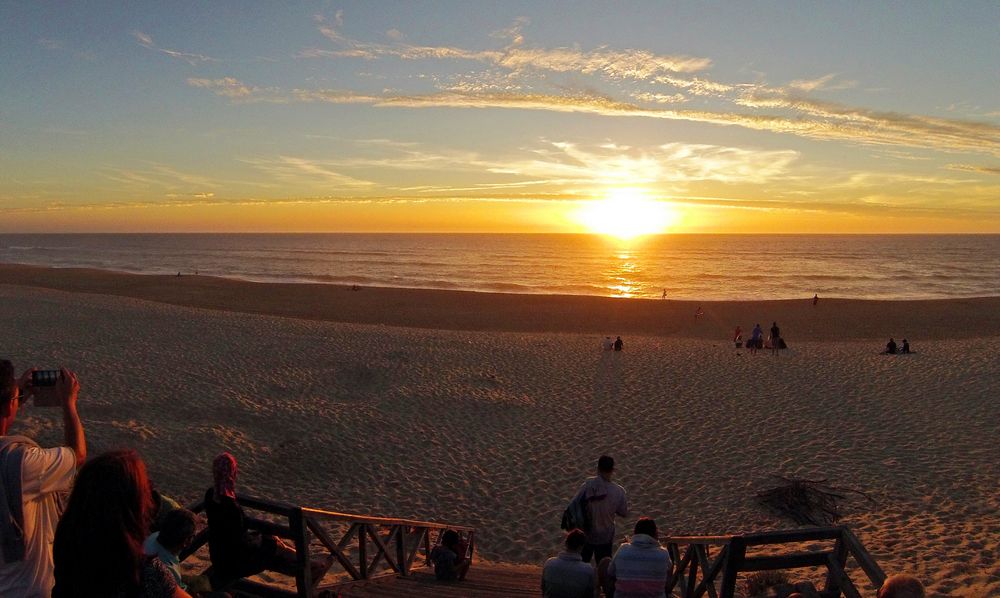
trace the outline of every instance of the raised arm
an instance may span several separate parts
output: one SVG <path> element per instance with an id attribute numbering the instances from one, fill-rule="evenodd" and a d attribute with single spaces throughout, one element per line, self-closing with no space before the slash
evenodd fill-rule
<path id="1" fill-rule="evenodd" d="M 56 385 L 56 391 L 59 397 L 63 410 L 65 445 L 72 449 L 75 454 L 78 468 L 82 466 L 87 456 L 85 433 L 77 409 L 77 402 L 80 386 L 76 375 L 64 367 L 61 371 L 62 375 Z"/>

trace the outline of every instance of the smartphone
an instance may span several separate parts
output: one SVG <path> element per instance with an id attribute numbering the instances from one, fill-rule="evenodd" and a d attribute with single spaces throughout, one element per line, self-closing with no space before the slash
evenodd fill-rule
<path id="1" fill-rule="evenodd" d="M 32 372 L 31 383 L 32 387 L 41 387 L 54 386 L 61 377 L 61 370 L 36 370 Z"/>

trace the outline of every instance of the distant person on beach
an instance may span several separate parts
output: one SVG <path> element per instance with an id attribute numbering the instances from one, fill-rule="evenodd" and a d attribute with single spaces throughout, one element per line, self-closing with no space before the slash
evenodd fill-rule
<path id="1" fill-rule="evenodd" d="M 143 546 L 143 553 L 148 557 L 157 558 L 170 572 L 178 586 L 184 590 L 188 589 L 181 576 L 179 555 L 191 542 L 194 538 L 196 529 L 196 517 L 194 513 L 184 508 L 179 508 L 171 511 L 165 516 L 160 530 L 152 533 L 145 539 Z"/>
<path id="2" fill-rule="evenodd" d="M 615 516 L 626 517 L 628 513 L 628 504 L 625 489 L 612 481 L 615 464 L 612 457 L 605 455 L 599 458 L 597 465 L 597 475 L 586 480 L 574 497 L 574 501 L 581 497 L 586 498 L 590 524 L 590 529 L 585 530 L 586 536 L 586 544 L 582 552 L 582 561 L 590 563 L 592 557 L 596 557 L 595 562 L 599 563 L 603 558 L 612 556 L 612 546 L 615 536 Z"/>
<path id="3" fill-rule="evenodd" d="M 748 347 L 752 353 L 754 353 L 763 346 L 763 331 L 759 323 L 757 323 L 752 330 L 750 342 L 748 343 Z"/>
<path id="4" fill-rule="evenodd" d="M 667 291 L 664 287 L 662 294 L 661 299 L 666 299 L 667 295 Z"/>
<path id="5" fill-rule="evenodd" d="M 703 316 L 704 312 L 701 306 L 698 306 L 695 313 L 695 320 L 699 319 Z"/>
<path id="6" fill-rule="evenodd" d="M 643 517 L 636 522 L 630 543 L 622 544 L 611 560 L 599 566 L 598 574 L 601 586 L 607 596 L 618 598 L 630 598 L 663 597 L 670 578 L 672 564 L 668 551 L 659 545 L 657 528 L 654 519 Z"/>
<path id="7" fill-rule="evenodd" d="M 266 569 L 290 575 L 295 575 L 296 551 L 276 537 L 248 529 L 244 512 L 236 500 L 237 461 L 231 454 L 223 452 L 213 460 L 213 486 L 206 491 L 204 503 L 209 526 L 209 551 L 214 577 L 223 582 L 258 574 Z M 321 578 L 332 562 L 315 561 L 311 564 L 314 582 Z"/>
<path id="8" fill-rule="evenodd" d="M 622 351 L 623 347 L 623 342 L 620 336 L 617 336 L 613 346 L 614 347 L 614 351 Z"/>
<path id="9" fill-rule="evenodd" d="M 907 339 L 904 338 L 902 341 L 901 353 L 904 354 L 909 354 L 910 352 L 910 347 Z"/>
<path id="10" fill-rule="evenodd" d="M 742 338 L 742 328 L 737 325 L 734 332 L 733 340 L 737 347 L 741 344 Z"/>
<path id="11" fill-rule="evenodd" d="M 149 559 L 143 553 L 142 546 L 148 530 L 152 503 L 145 464 L 134 450 L 118 450 L 105 453 L 87 462 L 80 470 L 65 510 L 56 530 L 53 545 L 54 577 L 53 598 L 90 598 L 96 596 L 119 598 L 131 597 L 150 598 L 189 598 L 189 594 L 178 587 L 173 575 L 159 559 Z"/>
<path id="12" fill-rule="evenodd" d="M 48 597 L 52 591 L 54 570 L 51 542 L 61 515 L 65 496 L 71 489 L 78 469 L 86 459 L 86 443 L 84 431 L 76 407 L 80 386 L 74 373 L 63 369 L 54 386 L 36 387 L 31 386 L 33 368 L 28 370 L 17 378 L 11 361 L 0 360 L 0 490 L 0 596 Z M 43 448 L 27 437 L 7 435 L 21 407 L 31 396 L 60 405 L 63 414 L 64 438 L 63 447 Z"/>
<path id="13" fill-rule="evenodd" d="M 574 529 L 567 532 L 564 542 L 565 550 L 560 552 L 558 556 L 548 559 L 543 567 L 541 589 L 545 598 L 592 598 L 594 594 L 595 580 L 594 568 L 590 564 L 583 562 L 581 554 L 586 542 L 586 535 L 581 529 Z"/>
<path id="14" fill-rule="evenodd" d="M 887 578 L 877 593 L 877 598 L 925 598 L 925 591 L 923 586 L 920 581 L 910 575 L 897 574 Z"/>
<path id="15" fill-rule="evenodd" d="M 609 336 L 604 338 L 601 345 L 603 351 L 609 351 L 613 350 L 613 343 Z"/>
<path id="16" fill-rule="evenodd" d="M 443 533 L 439 544 L 432 549 L 430 559 L 434 566 L 435 578 L 440 581 L 464 581 L 471 564 L 471 560 L 467 556 L 468 547 L 461 539 L 457 532 L 449 529 Z"/>
<path id="17" fill-rule="evenodd" d="M 771 338 L 776 339 L 780 337 L 780 329 L 776 323 L 777 322 L 773 322 L 772 326 L 770 329 Z"/>
<path id="18" fill-rule="evenodd" d="M 897 354 L 897 345 L 892 337 L 890 338 L 885 350 L 885 354 Z"/>
<path id="19" fill-rule="evenodd" d="M 814 294 L 813 300 L 812 301 L 812 305 L 815 306 L 817 305 L 818 301 L 818 294 Z"/>

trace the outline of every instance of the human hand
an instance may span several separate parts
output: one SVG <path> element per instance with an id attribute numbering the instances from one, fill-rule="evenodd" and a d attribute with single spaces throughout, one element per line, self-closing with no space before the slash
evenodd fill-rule
<path id="1" fill-rule="evenodd" d="M 22 400 L 33 393 L 34 390 L 31 384 L 33 371 L 34 372 L 37 368 L 32 367 L 25 371 L 18 379 L 17 384 Z"/>
<path id="2" fill-rule="evenodd" d="M 75 409 L 78 397 L 80 386 L 76 374 L 65 368 L 61 368 L 61 375 L 54 387 L 54 393 L 58 397 L 60 405 L 66 410 L 71 410 Z"/>

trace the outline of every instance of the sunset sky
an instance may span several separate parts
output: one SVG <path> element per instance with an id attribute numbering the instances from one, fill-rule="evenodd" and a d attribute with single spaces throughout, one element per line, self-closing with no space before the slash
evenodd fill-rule
<path id="1" fill-rule="evenodd" d="M 574 232 L 641 225 L 672 232 L 1000 232 L 1000 1 L 856 3 L 770 2 L 359 2 L 287 3 L 271 2 L 0 2 L 0 232 L 91 231 L 449 231 Z"/>

